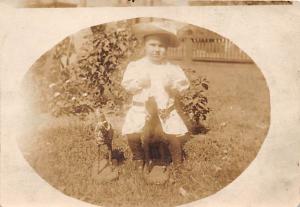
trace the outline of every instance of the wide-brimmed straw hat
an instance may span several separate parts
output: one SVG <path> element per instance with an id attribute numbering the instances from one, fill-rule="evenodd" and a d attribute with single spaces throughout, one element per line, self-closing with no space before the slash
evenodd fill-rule
<path id="1" fill-rule="evenodd" d="M 177 30 L 173 24 L 169 22 L 160 21 L 162 22 L 157 22 L 139 23 L 137 24 L 132 27 L 133 31 L 137 38 L 138 38 L 143 40 L 146 36 L 153 35 L 164 35 L 167 37 L 168 41 L 168 46 L 172 47 L 176 47 L 179 45 L 179 41 L 177 37 Z"/>

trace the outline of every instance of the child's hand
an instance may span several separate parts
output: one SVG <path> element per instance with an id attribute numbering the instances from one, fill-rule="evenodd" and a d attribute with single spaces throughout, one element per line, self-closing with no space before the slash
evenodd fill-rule
<path id="1" fill-rule="evenodd" d="M 165 90 L 169 95 L 171 97 L 175 97 L 178 93 L 178 91 L 170 86 L 166 86 L 165 89 Z"/>

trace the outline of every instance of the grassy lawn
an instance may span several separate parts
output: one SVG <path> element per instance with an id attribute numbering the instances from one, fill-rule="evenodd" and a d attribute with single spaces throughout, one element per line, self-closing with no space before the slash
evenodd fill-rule
<path id="1" fill-rule="evenodd" d="M 54 119 L 47 116 L 30 136 L 20 138 L 19 145 L 25 157 L 33 168 L 50 184 L 67 195 L 95 204 L 107 206 L 155 206 L 162 207 L 179 205 L 208 196 L 216 192 L 234 180 L 250 163 L 255 157 L 267 133 L 270 120 L 270 109 L 269 92 L 264 79 L 258 68 L 254 64 L 198 63 L 182 65 L 186 70 L 193 70 L 195 75 L 205 76 L 209 81 L 208 103 L 212 111 L 204 124 L 210 129 L 207 133 L 193 136 L 184 147 L 187 157 L 180 171 L 173 175 L 171 181 L 163 185 L 147 185 L 139 174 L 135 173 L 130 161 L 131 155 L 125 140 L 120 137 L 118 132 L 121 128 L 124 116 L 112 116 L 108 117 L 117 132 L 114 141 L 114 148 L 124 153 L 125 159 L 118 167 L 121 173 L 119 179 L 111 183 L 101 184 L 97 183 L 91 175 L 91 168 L 97 157 L 97 149 L 93 137 L 84 123 L 74 118 L 66 118 Z M 183 196 L 179 189 L 183 189 L 188 193 Z"/>

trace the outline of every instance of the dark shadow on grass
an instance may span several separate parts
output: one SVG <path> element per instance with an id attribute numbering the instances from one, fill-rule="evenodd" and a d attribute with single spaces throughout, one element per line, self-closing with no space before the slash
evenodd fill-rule
<path id="1" fill-rule="evenodd" d="M 200 122 L 200 124 L 188 126 L 189 130 L 190 131 L 192 135 L 202 134 L 206 134 L 208 133 L 210 129 L 202 124 Z"/>

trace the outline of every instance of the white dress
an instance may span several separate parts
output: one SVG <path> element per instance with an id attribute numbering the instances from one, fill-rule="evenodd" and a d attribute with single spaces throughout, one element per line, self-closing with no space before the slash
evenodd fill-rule
<path id="1" fill-rule="evenodd" d="M 166 86 L 180 93 L 189 87 L 189 82 L 182 69 L 178 66 L 167 62 L 159 65 L 153 63 L 145 57 L 142 59 L 129 63 L 123 77 L 122 83 L 121 83 L 124 88 L 133 95 L 132 100 L 133 103 L 140 103 L 138 104 L 133 104 L 127 113 L 122 130 L 122 135 L 142 132 L 148 113 L 143 105 L 148 99 L 152 95 L 155 99 L 159 109 L 168 109 L 174 105 L 174 98 L 165 89 Z M 170 112 L 169 116 L 165 119 L 160 118 L 163 129 L 165 133 L 180 136 L 188 132 L 187 128 L 175 109 Z"/>

